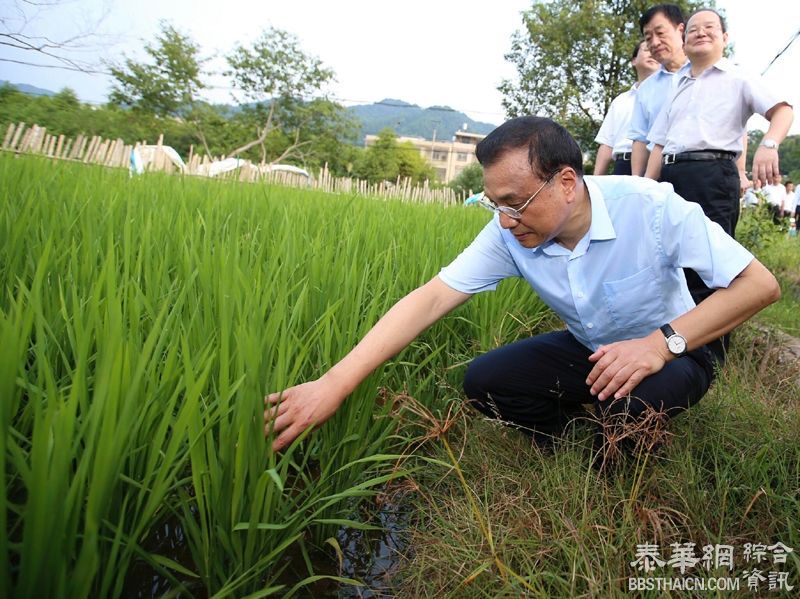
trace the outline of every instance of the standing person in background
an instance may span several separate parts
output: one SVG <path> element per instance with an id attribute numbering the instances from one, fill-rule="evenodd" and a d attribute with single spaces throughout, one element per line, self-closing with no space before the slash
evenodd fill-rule
<path id="1" fill-rule="evenodd" d="M 773 217 L 774 224 L 780 224 L 783 217 L 789 210 L 787 198 L 786 189 L 781 183 L 782 177 L 779 173 L 772 184 L 765 185 L 764 190 L 768 203 L 768 207 Z"/>
<path id="2" fill-rule="evenodd" d="M 615 98 L 611 103 L 595 140 L 599 145 L 595 162 L 594 175 L 605 175 L 612 158 L 614 162 L 613 175 L 632 175 L 631 162 L 632 142 L 628 137 L 636 92 L 640 84 L 648 77 L 659 69 L 659 63 L 652 58 L 646 43 L 642 40 L 637 43 L 632 54 L 631 63 L 636 72 L 637 80 L 632 87 Z"/>
<path id="3" fill-rule="evenodd" d="M 794 199 L 794 203 L 795 207 L 794 209 L 795 227 L 795 231 L 798 236 L 800 236 L 800 186 L 795 190 Z"/>
<path id="4" fill-rule="evenodd" d="M 795 187 L 794 183 L 790 180 L 787 180 L 784 184 L 786 193 L 785 198 L 784 207 L 784 211 L 783 215 L 787 218 L 793 215 L 794 209 Z"/>
<path id="5" fill-rule="evenodd" d="M 692 63 L 680 73 L 678 84 L 666 102 L 650 132 L 650 139 L 655 144 L 649 159 L 646 176 L 671 183 L 677 193 L 686 199 L 699 203 L 708 217 L 733 237 L 739 216 L 741 181 L 740 172 L 735 160 L 744 158 L 744 142 L 747 120 L 756 112 L 770 120 L 770 126 L 753 158 L 753 178 L 756 189 L 779 176 L 778 147 L 785 137 L 793 120 L 793 112 L 791 106 L 769 90 L 761 78 L 749 75 L 722 56 L 729 39 L 723 18 L 714 10 L 700 9 L 687 20 L 685 51 Z M 712 293 L 694 272 L 686 271 L 687 281 L 694 300 L 699 303 Z"/>
<path id="6" fill-rule="evenodd" d="M 627 137 L 632 140 L 631 170 L 633 175 L 640 176 L 645 174 L 649 153 L 648 147 L 650 130 L 666 99 L 677 80 L 674 74 L 688 62 L 683 50 L 684 16 L 679 6 L 672 4 L 658 4 L 648 9 L 639 20 L 640 29 L 651 55 L 662 66 L 640 85 L 635 98 L 630 127 Z"/>

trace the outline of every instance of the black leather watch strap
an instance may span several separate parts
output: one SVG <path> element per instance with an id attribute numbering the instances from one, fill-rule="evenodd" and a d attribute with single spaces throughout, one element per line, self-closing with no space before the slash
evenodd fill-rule
<path id="1" fill-rule="evenodd" d="M 667 339 L 673 335 L 676 334 L 674 330 L 669 323 L 666 324 L 660 327 L 660 329 L 664 335 L 666 339 Z"/>

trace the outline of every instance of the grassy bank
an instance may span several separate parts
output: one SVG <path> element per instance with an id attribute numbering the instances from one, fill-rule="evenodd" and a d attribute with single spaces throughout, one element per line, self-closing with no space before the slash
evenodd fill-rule
<path id="1" fill-rule="evenodd" d="M 431 457 L 452 466 L 413 474 L 415 493 L 404 495 L 415 507 L 403 557 L 393 575 L 399 586 L 390 592 L 402 597 L 650 597 L 792 595 L 800 584 L 800 392 L 782 367 L 769 358 L 761 330 L 748 323 L 737 330 L 730 360 L 707 396 L 694 409 L 669 423 L 665 445 L 655 455 L 635 457 L 604 473 L 592 468 L 592 425 L 578 421 L 551 452 L 543 453 L 525 435 L 471 413 L 459 410 L 447 435 L 430 434 L 425 446 Z M 784 298 L 758 316 L 758 325 L 780 328 L 797 336 L 800 319 L 800 243 L 749 213 L 742 224 L 754 253 L 774 271 L 781 282 Z M 668 561 L 689 542 L 698 559 L 706 546 L 730 545 L 734 550 L 733 567 L 706 568 L 702 561 L 685 571 L 687 577 L 739 579 L 722 581 L 717 591 L 630 588 L 629 578 L 667 578 L 684 576 Z M 746 560 L 746 544 L 771 546 L 780 542 L 794 549 L 785 564 L 774 563 L 771 550 L 763 561 Z M 649 572 L 638 569 L 636 549 L 645 543 L 653 546 L 664 563 Z M 756 592 L 748 587 L 753 570 L 758 570 Z M 787 586 L 780 587 L 777 572 L 788 573 Z M 724 591 L 725 585 L 739 584 L 738 590 Z M 408 413 L 409 420 L 420 423 L 418 416 Z M 460 406 L 457 392 L 449 399 Z"/>

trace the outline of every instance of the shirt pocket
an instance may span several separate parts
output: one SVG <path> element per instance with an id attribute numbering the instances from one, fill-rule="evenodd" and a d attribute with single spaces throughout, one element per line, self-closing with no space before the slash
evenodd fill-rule
<path id="1" fill-rule="evenodd" d="M 604 282 L 603 286 L 606 304 L 612 321 L 619 329 L 637 329 L 656 326 L 652 323 L 665 313 L 665 303 L 654 267 L 650 266 L 628 277 L 613 281 Z"/>

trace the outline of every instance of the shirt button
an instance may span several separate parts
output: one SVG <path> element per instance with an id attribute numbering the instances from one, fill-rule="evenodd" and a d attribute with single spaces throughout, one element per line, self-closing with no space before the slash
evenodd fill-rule
<path id="1" fill-rule="evenodd" d="M 587 328 L 592 329 L 593 327 L 594 326 L 592 322 L 588 322 L 590 323 L 587 323 Z"/>
<path id="2" fill-rule="evenodd" d="M 577 291 L 577 296 L 578 298 L 582 298 L 584 297 L 584 293 L 579 291 L 578 293 Z"/>

